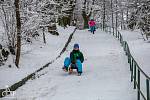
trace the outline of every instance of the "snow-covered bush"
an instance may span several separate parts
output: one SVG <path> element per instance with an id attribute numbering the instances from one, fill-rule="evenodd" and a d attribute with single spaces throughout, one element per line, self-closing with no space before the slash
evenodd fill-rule
<path id="1" fill-rule="evenodd" d="M 5 64 L 3 63 L 8 59 L 9 51 L 0 44 L 0 66 Z"/>
<path id="2" fill-rule="evenodd" d="M 149 35 L 150 35 L 150 1 L 142 1 L 133 5 L 136 5 L 135 10 L 133 10 L 129 20 L 129 25 L 128 25 L 130 29 L 134 29 L 137 28 L 141 30 L 144 34 Z"/>

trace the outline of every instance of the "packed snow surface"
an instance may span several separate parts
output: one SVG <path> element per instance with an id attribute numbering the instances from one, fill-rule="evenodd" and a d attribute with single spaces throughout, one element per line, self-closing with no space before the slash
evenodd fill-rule
<path id="1" fill-rule="evenodd" d="M 18 89 L 13 97 L 17 99 L 18 100 L 136 100 L 136 92 L 133 88 L 133 86 L 130 81 L 130 76 L 129 65 L 127 62 L 127 58 L 124 53 L 123 49 L 120 45 L 120 44 L 114 37 L 99 30 L 97 30 L 95 34 L 92 34 L 86 30 L 77 30 L 75 33 L 71 43 L 69 45 L 65 53 L 56 61 L 47 68 L 42 71 L 36 75 L 36 79 L 28 81 L 26 84 Z M 74 70 L 74 73 L 70 75 L 62 70 L 64 58 L 68 56 L 71 51 L 72 51 L 74 43 L 78 43 L 80 46 L 80 51 L 84 54 L 85 60 L 83 64 L 83 73 L 81 76 L 77 76 L 76 70 Z M 9 96 L 6 97 L 1 100 L 8 100 Z"/>

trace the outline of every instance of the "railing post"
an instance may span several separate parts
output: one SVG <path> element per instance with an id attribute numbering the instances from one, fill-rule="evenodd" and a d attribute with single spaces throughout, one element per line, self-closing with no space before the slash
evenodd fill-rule
<path id="1" fill-rule="evenodd" d="M 117 39 L 118 37 L 118 41 L 120 37 L 119 32 L 120 31 L 117 31 L 118 35 Z"/>
<path id="2" fill-rule="evenodd" d="M 107 25 L 107 31 L 109 34 L 109 27 Z"/>
<path id="3" fill-rule="evenodd" d="M 122 46 L 122 37 L 120 33 L 120 40 L 119 40 Z"/>
<path id="4" fill-rule="evenodd" d="M 123 37 L 121 35 L 121 42 L 123 46 Z"/>
<path id="5" fill-rule="evenodd" d="M 136 66 L 137 66 L 135 62 L 134 67 L 134 89 L 136 89 Z"/>
<path id="6" fill-rule="evenodd" d="M 110 28 L 110 35 L 111 33 L 111 26 Z"/>
<path id="7" fill-rule="evenodd" d="M 130 59 L 130 55 L 127 49 L 128 62 L 130 65 L 131 60 L 130 62 L 131 57 Z"/>
<path id="8" fill-rule="evenodd" d="M 115 38 L 117 35 L 117 30 L 115 30 Z M 116 29 L 116 28 L 115 27 L 115 29 Z"/>
<path id="9" fill-rule="evenodd" d="M 123 42 L 125 54 L 127 55 L 126 52 L 126 42 L 125 41 Z"/>
<path id="10" fill-rule="evenodd" d="M 118 33 L 116 29 L 116 38 L 119 36 L 117 35 Z"/>
<path id="11" fill-rule="evenodd" d="M 121 35 L 119 31 L 119 40 L 121 44 Z"/>
<path id="12" fill-rule="evenodd" d="M 132 58 L 130 54 L 130 58 L 129 56 L 130 59 L 129 60 L 130 68 L 130 72 L 132 68 Z"/>
<path id="13" fill-rule="evenodd" d="M 120 33 L 120 39 L 119 39 L 122 46 L 122 37 Z"/>
<path id="14" fill-rule="evenodd" d="M 117 34 L 118 32 L 118 41 L 120 38 L 120 34 L 118 30 Z"/>
<path id="15" fill-rule="evenodd" d="M 114 34 L 114 26 L 113 28 L 113 36 Z"/>
<path id="16" fill-rule="evenodd" d="M 107 25 L 107 32 L 109 32 L 109 27 Z"/>
<path id="17" fill-rule="evenodd" d="M 138 86 L 137 93 L 137 100 L 140 100 L 140 70 L 138 68 L 138 81 L 137 88 Z"/>
<path id="18" fill-rule="evenodd" d="M 150 80 L 146 79 L 146 83 L 147 93 L 147 100 L 150 100 L 150 96 L 149 89 L 149 81 Z"/>
<path id="19" fill-rule="evenodd" d="M 125 54 L 128 55 L 127 52 L 127 45 L 126 41 L 124 42 L 125 46 Z"/>
<path id="20" fill-rule="evenodd" d="M 134 62 L 133 64 L 134 61 L 132 57 L 131 66 L 131 83 L 133 80 L 133 68 Z"/>
<path id="21" fill-rule="evenodd" d="M 121 43 L 123 47 L 123 37 L 121 35 Z"/>

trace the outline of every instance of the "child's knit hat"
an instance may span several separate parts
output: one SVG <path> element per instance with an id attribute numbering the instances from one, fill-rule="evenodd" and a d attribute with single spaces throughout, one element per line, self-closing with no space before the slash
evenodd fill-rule
<path id="1" fill-rule="evenodd" d="M 79 48 L 79 44 L 75 43 L 77 44 L 74 44 L 74 48 Z"/>

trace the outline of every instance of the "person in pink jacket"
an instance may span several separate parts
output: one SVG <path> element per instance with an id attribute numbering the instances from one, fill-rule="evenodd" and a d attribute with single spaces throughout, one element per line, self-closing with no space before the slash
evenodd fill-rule
<path id="1" fill-rule="evenodd" d="M 93 33 L 93 35 L 96 30 L 95 26 L 96 24 L 94 20 L 92 19 L 88 22 L 91 33 Z"/>

